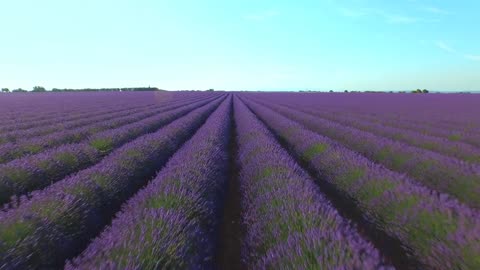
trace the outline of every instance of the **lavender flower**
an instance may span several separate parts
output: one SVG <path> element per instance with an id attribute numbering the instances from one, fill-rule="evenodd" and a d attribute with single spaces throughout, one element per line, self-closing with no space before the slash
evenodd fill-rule
<path id="1" fill-rule="evenodd" d="M 369 243 L 360 237 L 356 231 L 341 217 L 306 174 L 275 140 L 270 133 L 239 100 L 235 98 L 235 118 L 238 132 L 240 177 L 244 223 L 247 229 L 243 251 L 243 257 L 250 269 L 343 269 L 381 269 L 382 263 L 378 251 Z"/>
<path id="2" fill-rule="evenodd" d="M 219 107 L 196 133 L 170 160 L 154 179 L 123 206 L 121 211 L 106 230 L 90 244 L 82 254 L 67 264 L 66 269 L 199 269 L 212 268 L 215 233 L 219 218 L 220 198 L 224 192 L 228 159 L 227 151 L 230 125 L 231 98 Z"/>
<path id="3" fill-rule="evenodd" d="M 20 198 L 18 203 L 0 215 L 0 265 L 10 268 L 51 268 L 63 265 L 64 261 L 83 249 L 88 240 L 98 234 L 101 230 L 111 219 L 120 206 L 124 202 L 152 178 L 155 172 L 165 164 L 170 156 L 191 136 L 223 99 L 213 101 L 193 111 L 156 132 L 142 136 L 116 150 L 99 163 L 70 177 L 56 183 L 43 190 L 33 192 L 29 198 Z"/>
<path id="4" fill-rule="evenodd" d="M 403 175 L 392 172 L 377 164 L 333 141 L 308 130 L 303 126 L 265 107 L 249 101 L 248 106 L 282 138 L 290 145 L 295 153 L 312 166 L 319 179 L 330 183 L 356 203 L 363 213 L 364 217 L 377 225 L 378 229 L 399 240 L 406 249 L 418 260 L 429 268 L 436 269 L 476 269 L 480 268 L 478 257 L 480 253 L 480 214 L 446 195 L 437 192 L 418 185 L 412 180 Z"/>

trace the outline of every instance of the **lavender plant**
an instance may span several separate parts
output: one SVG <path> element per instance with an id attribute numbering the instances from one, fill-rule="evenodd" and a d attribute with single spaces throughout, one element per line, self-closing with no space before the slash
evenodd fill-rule
<path id="1" fill-rule="evenodd" d="M 390 268 L 383 265 L 378 251 L 358 234 L 338 213 L 315 185 L 313 181 L 277 143 L 270 133 L 240 101 L 235 99 L 235 119 L 238 133 L 240 176 L 244 224 L 247 230 L 244 243 L 243 257 L 250 269 L 385 269 Z"/>
<path id="2" fill-rule="evenodd" d="M 307 129 L 303 126 L 263 106 L 250 101 L 247 105 L 283 139 L 291 146 L 293 151 L 311 166 L 321 181 L 326 181 L 344 194 L 346 198 L 354 201 L 362 211 L 365 219 L 372 222 L 382 231 L 401 242 L 408 254 L 413 256 L 427 268 L 432 269 L 480 269 L 479 253 L 480 255 L 480 214 L 446 195 L 434 191 L 418 185 L 412 180 L 403 175 L 392 172 L 381 166 L 329 139 L 321 136 Z"/>
<path id="3" fill-rule="evenodd" d="M 217 227 L 228 167 L 228 145 L 230 126 L 231 96 L 210 117 L 188 142 L 174 155 L 154 179 L 123 206 L 121 211 L 106 230 L 90 244 L 82 254 L 67 264 L 65 269 L 212 269 Z"/>
<path id="4" fill-rule="evenodd" d="M 39 153 L 47 149 L 64 144 L 80 142 L 94 136 L 97 138 L 103 136 L 96 134 L 102 131 L 105 133 L 131 129 L 139 130 L 139 127 L 144 127 L 148 125 L 147 123 L 154 123 L 157 118 L 162 117 L 162 114 L 174 110 L 190 109 L 194 106 L 205 104 L 212 99 L 195 102 L 182 106 L 175 105 L 174 107 L 167 106 L 163 108 L 155 109 L 148 112 L 140 113 L 137 115 L 121 117 L 112 122 L 112 120 L 90 125 L 67 131 L 62 131 L 20 141 L 16 143 L 7 143 L 0 146 L 0 163 L 4 163 L 27 155 Z M 92 142 L 93 146 L 97 144 L 101 145 L 101 142 Z M 107 149 L 100 149 L 103 151 L 109 150 Z M 116 131 L 110 131 L 114 128 Z"/>
<path id="5" fill-rule="evenodd" d="M 18 205 L 14 205 L 0 214 L 0 265 L 10 269 L 54 268 L 63 265 L 65 260 L 74 256 L 84 248 L 89 239 L 97 235 L 110 220 L 120 206 L 124 202 L 151 179 L 155 172 L 165 164 L 170 156 L 203 124 L 205 120 L 223 99 L 212 102 L 193 111 L 156 132 L 140 137 L 116 150 L 96 165 L 54 184 L 43 190 L 33 192 L 29 198 L 20 198 Z"/>
<path id="6" fill-rule="evenodd" d="M 289 118 L 303 124 L 307 127 L 318 133 L 335 139 L 351 149 L 360 153 L 366 157 L 387 167 L 395 171 L 408 174 L 413 179 L 430 188 L 452 195 L 464 203 L 472 207 L 479 208 L 480 204 L 480 166 L 471 164 L 433 152 L 410 146 L 403 143 L 380 137 L 373 134 L 349 127 L 281 106 L 269 104 L 269 107 Z"/>

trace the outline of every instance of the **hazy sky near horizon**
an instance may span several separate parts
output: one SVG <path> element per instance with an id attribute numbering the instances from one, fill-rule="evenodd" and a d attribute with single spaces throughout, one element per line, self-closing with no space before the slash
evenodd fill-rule
<path id="1" fill-rule="evenodd" d="M 422 88 L 434 90 L 480 90 L 480 1 L 414 0 L 381 1 L 377 0 L 300 0 L 296 1 L 252 0 L 223 1 L 219 0 L 84 0 L 80 1 L 48 0 L 0 1 L 0 87 L 31 89 L 35 84 L 49 88 L 153 86 L 166 89 L 289 90 L 300 89 L 333 90 L 400 90 Z"/>

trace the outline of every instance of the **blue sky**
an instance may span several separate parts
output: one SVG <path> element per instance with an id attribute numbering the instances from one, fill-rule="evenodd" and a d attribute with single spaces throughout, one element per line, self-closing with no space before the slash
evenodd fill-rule
<path id="1" fill-rule="evenodd" d="M 381 1 L 377 0 L 318 0 L 314 1 L 248 0 L 229 1 L 211 0 L 114 0 L 42 0 L 0 1 L 0 87 L 31 89 L 35 85 L 60 88 L 144 86 L 151 85 L 166 89 L 289 90 L 297 89 L 334 90 L 398 90 L 424 88 L 435 90 L 480 90 L 480 1 L 412 0 Z"/>

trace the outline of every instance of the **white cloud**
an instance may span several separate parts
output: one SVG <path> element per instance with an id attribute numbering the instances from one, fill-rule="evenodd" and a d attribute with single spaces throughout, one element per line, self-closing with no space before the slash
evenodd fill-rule
<path id="1" fill-rule="evenodd" d="M 345 8 L 339 8 L 340 13 L 344 16 L 349 17 L 356 18 L 364 16 L 368 14 L 367 12 L 361 10 L 357 10 Z"/>
<path id="2" fill-rule="evenodd" d="M 438 41 L 434 43 L 438 48 L 442 49 L 442 50 L 452 54 L 457 55 L 466 59 L 474 61 L 480 61 L 480 55 L 467 54 L 460 52 L 443 41 Z"/>
<path id="3" fill-rule="evenodd" d="M 395 24 L 409 24 L 421 22 L 437 22 L 437 20 L 431 20 L 405 15 L 388 12 L 382 9 L 368 8 L 353 9 L 349 8 L 338 8 L 338 10 L 343 16 L 353 18 L 357 18 L 369 16 L 371 17 L 375 17 L 383 19 L 386 23 Z"/>
<path id="4" fill-rule="evenodd" d="M 457 54 L 458 52 L 447 44 L 445 42 L 441 41 L 437 41 L 435 44 L 437 47 L 441 49 L 450 53 L 454 53 Z"/>
<path id="5" fill-rule="evenodd" d="M 418 18 L 408 16 L 389 14 L 385 14 L 383 15 L 388 23 L 392 23 L 405 24 L 415 23 L 420 21 L 420 19 Z"/>
<path id="6" fill-rule="evenodd" d="M 451 13 L 447 11 L 436 7 L 425 7 L 423 8 L 422 9 L 422 10 L 432 13 L 437 14 L 439 14 L 446 15 Z"/>
<path id="7" fill-rule="evenodd" d="M 480 55 L 475 55 L 468 54 L 464 55 L 465 57 L 465 58 L 475 61 L 480 61 Z"/>
<path id="8" fill-rule="evenodd" d="M 268 19 L 270 19 L 279 15 L 280 14 L 278 11 L 274 10 L 269 10 L 262 12 L 258 13 L 254 13 L 250 14 L 244 16 L 244 19 L 251 21 L 264 21 Z"/>

